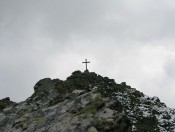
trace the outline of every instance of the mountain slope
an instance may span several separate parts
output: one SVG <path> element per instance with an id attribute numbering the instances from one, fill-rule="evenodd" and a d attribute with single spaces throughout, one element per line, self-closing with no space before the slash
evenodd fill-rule
<path id="1" fill-rule="evenodd" d="M 2 132 L 17 131 L 22 131 L 31 132 L 35 131 L 42 132 L 49 132 L 47 131 L 56 132 L 105 132 L 175 132 L 175 110 L 170 108 L 169 108 L 156 97 L 149 97 L 131 87 L 126 85 L 126 83 L 117 84 L 114 80 L 107 77 L 103 77 L 93 72 L 87 72 L 76 71 L 64 81 L 56 79 L 45 78 L 36 83 L 34 87 L 35 93 L 25 101 L 18 103 L 11 102 L 9 98 L 4 99 L 0 101 L 0 129 Z"/>

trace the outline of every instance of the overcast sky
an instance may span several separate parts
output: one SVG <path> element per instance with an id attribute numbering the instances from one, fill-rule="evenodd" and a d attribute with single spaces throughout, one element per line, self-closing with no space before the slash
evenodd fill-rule
<path id="1" fill-rule="evenodd" d="M 175 0 L 1 0 L 0 3 L 0 99 L 8 96 L 14 101 L 23 101 L 33 93 L 33 87 L 37 81 L 45 77 L 65 79 L 74 71 L 77 70 L 85 71 L 85 66 L 81 63 L 86 58 L 92 62 L 89 65 L 89 70 L 110 78 L 114 78 L 117 83 L 125 82 L 132 87 L 150 96 L 157 96 L 170 107 L 175 108 L 175 45 Z"/>

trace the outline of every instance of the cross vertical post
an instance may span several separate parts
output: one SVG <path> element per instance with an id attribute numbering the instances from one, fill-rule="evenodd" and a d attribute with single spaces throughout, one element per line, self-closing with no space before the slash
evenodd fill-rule
<path id="1" fill-rule="evenodd" d="M 84 60 L 86 61 L 81 63 L 85 63 L 86 65 L 86 70 L 88 70 L 87 67 L 87 63 L 91 63 L 87 61 L 87 59 Z"/>

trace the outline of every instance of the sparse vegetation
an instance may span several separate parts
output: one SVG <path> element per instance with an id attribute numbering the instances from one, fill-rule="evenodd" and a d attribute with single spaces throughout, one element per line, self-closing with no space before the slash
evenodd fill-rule
<path id="1" fill-rule="evenodd" d="M 97 96 L 92 102 L 83 108 L 80 112 L 80 114 L 91 115 L 89 114 L 94 114 L 100 109 L 104 106 L 104 103 L 101 97 L 99 96 Z"/>

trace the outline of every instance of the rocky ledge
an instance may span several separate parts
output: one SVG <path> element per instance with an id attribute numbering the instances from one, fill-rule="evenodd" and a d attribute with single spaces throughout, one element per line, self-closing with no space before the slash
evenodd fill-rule
<path id="1" fill-rule="evenodd" d="M 134 88 L 132 88 L 125 83 L 117 84 L 114 80 L 107 77 L 103 77 L 93 72 L 88 72 L 74 71 L 72 75 L 65 80 L 45 78 L 36 83 L 34 87 L 34 94 L 23 102 L 17 103 L 11 101 L 7 98 L 0 100 L 0 130 L 3 132 L 35 132 L 33 131 L 40 132 L 175 132 L 175 110 L 170 108 L 169 108 L 156 97 L 149 97 L 138 91 Z"/>

